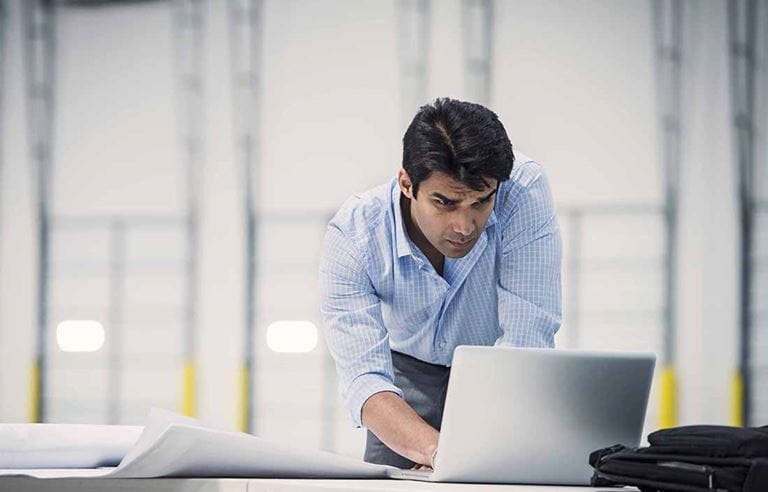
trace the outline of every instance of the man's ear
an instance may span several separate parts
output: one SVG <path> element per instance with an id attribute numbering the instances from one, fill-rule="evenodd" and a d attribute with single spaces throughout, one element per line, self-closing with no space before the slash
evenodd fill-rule
<path id="1" fill-rule="evenodd" d="M 412 199 L 412 183 L 410 178 L 404 168 L 401 168 L 398 173 L 398 181 L 401 191 L 407 198 Z"/>

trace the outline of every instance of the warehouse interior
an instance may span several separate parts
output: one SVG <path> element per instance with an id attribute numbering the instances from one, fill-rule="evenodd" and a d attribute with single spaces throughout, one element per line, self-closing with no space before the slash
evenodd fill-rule
<path id="1" fill-rule="evenodd" d="M 366 430 L 354 427 L 340 399 L 335 368 L 323 339 L 317 273 L 325 225 L 348 196 L 392 179 L 401 167 L 403 133 L 419 106 L 445 96 L 484 104 L 499 115 L 515 148 L 543 164 L 551 182 L 563 244 L 563 322 L 555 340 L 558 348 L 654 351 L 659 356 L 644 431 L 686 424 L 768 425 L 768 3 L 744 0 L 571 1 L 567 0 L 143 0 L 0 0 L 0 422 L 142 424 L 150 407 L 168 408 L 226 428 L 360 458 Z"/>

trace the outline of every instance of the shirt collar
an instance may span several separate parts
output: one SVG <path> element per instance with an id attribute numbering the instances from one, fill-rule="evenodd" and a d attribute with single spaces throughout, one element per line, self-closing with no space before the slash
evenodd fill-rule
<path id="1" fill-rule="evenodd" d="M 409 255 L 414 256 L 411 242 L 406 233 L 402 216 L 402 212 L 400 204 L 401 191 L 396 177 L 393 181 L 391 196 L 391 204 L 395 220 L 395 228 L 396 250 L 398 258 Z M 497 223 L 496 211 L 494 207 L 485 225 L 484 230 Z"/>
<path id="2" fill-rule="evenodd" d="M 413 255 L 413 250 L 412 252 L 410 241 L 405 231 L 400 203 L 401 191 L 396 177 L 393 182 L 391 198 L 395 221 L 395 232 L 397 257 L 400 258 L 404 256 Z"/>

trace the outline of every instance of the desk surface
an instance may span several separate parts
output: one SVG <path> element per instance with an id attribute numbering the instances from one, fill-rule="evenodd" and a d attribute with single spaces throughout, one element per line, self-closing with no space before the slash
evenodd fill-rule
<path id="1" fill-rule="evenodd" d="M 38 479 L 26 477 L 0 477 L 0 492 L 71 492 L 78 491 L 89 492 L 94 491 L 147 492 L 151 491 L 166 492 L 323 492 L 349 491 L 372 492 L 431 492 L 435 491 L 450 492 L 577 492 L 585 491 L 629 492 L 638 490 L 633 488 L 600 488 L 565 486 L 498 485 L 486 484 L 442 484 L 401 480 L 304 480 L 282 479 L 216 479 L 210 478 L 188 479 L 177 478 L 151 479 L 104 479 L 94 478 L 84 479 L 78 478 Z"/>

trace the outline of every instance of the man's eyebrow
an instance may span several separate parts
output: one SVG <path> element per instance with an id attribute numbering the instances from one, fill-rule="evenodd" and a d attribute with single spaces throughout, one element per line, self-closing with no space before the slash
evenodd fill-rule
<path id="1" fill-rule="evenodd" d="M 450 204 L 454 204 L 459 202 L 460 201 L 456 199 L 452 199 L 445 196 L 438 192 L 432 192 L 431 194 L 432 196 L 440 199 Z"/>
<path id="2" fill-rule="evenodd" d="M 452 199 L 445 196 L 438 192 L 432 192 L 431 195 L 436 198 L 443 200 L 447 204 L 455 204 L 459 202 L 459 199 Z M 478 200 L 480 202 L 484 202 L 488 200 L 498 191 L 498 187 L 487 195 L 483 197 Z"/>
<path id="3" fill-rule="evenodd" d="M 489 200 L 498 190 L 498 185 L 494 190 L 484 197 L 480 198 L 479 201 L 482 202 Z"/>

